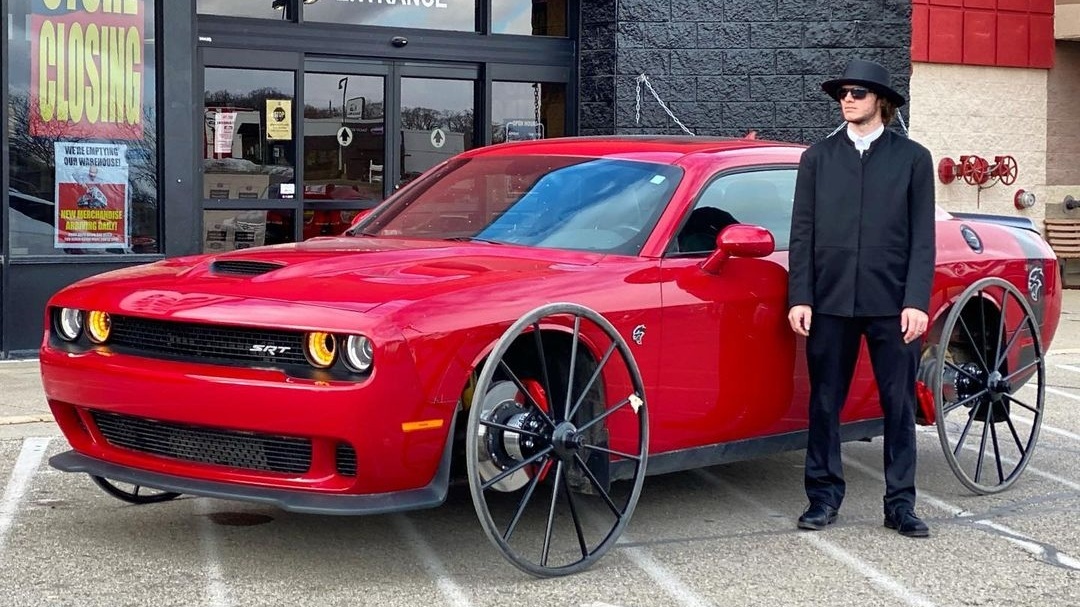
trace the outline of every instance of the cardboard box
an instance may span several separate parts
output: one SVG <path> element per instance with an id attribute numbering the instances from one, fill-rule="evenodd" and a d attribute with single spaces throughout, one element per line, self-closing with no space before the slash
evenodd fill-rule
<path id="1" fill-rule="evenodd" d="M 268 197 L 269 175 L 261 174 L 204 174 L 204 199 L 264 199 Z"/>
<path id="2" fill-rule="evenodd" d="M 267 211 L 263 210 L 241 211 L 218 211 L 204 211 L 203 216 L 204 228 L 203 251 L 209 253 L 216 253 L 259 246 L 265 244 L 267 217 Z"/>

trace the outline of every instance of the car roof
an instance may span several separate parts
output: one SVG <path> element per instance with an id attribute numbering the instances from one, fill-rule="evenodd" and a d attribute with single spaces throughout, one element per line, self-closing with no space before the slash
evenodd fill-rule
<path id="1" fill-rule="evenodd" d="M 508 143 L 478 148 L 465 152 L 462 157 L 518 155 L 522 154 L 539 155 L 576 155 L 590 157 L 609 157 L 632 158 L 639 154 L 657 160 L 661 157 L 672 159 L 695 153 L 709 153 L 760 148 L 783 148 L 791 150 L 805 150 L 805 145 L 757 139 L 683 136 L 633 135 L 570 137 Z"/>

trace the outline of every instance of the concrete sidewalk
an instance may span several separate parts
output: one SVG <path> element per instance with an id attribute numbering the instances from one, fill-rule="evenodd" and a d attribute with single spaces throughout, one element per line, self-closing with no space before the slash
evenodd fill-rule
<path id="1" fill-rule="evenodd" d="M 5 427 L 25 424 L 52 423 L 53 419 L 45 400 L 36 359 L 27 361 L 0 361 L 0 436 Z M 1049 354 L 1080 353 L 1080 290 L 1065 289 L 1061 321 Z"/>

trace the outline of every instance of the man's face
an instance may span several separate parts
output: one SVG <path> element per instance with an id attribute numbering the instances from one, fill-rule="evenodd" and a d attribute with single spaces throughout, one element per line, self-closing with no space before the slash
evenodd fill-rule
<path id="1" fill-rule="evenodd" d="M 865 124 L 876 118 L 879 112 L 878 97 L 874 92 L 862 86 L 846 84 L 838 88 L 838 98 L 844 120 L 850 123 Z M 855 99 L 861 95 L 862 99 Z"/>

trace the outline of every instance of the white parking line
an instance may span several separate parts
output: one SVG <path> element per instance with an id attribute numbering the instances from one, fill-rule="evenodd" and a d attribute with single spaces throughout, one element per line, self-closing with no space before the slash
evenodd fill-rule
<path id="1" fill-rule="evenodd" d="M 1054 366 L 1061 369 L 1066 370 L 1073 372 L 1080 373 L 1080 367 L 1072 365 L 1066 364 L 1055 364 Z"/>
<path id="2" fill-rule="evenodd" d="M 1073 440 L 1080 441 L 1080 435 L 1066 430 L 1047 425 L 1044 421 L 1041 428 L 1041 432 L 1047 432 Z M 1044 391 L 1075 400 L 1080 401 L 1080 396 L 1058 389 L 1052 387 L 1044 386 Z M 1015 417 L 1013 421 L 1019 421 L 1028 425 L 1032 425 L 1029 421 L 1020 417 Z M 1022 388 L 1032 392 L 1036 389 L 1029 384 L 1025 384 Z"/>
<path id="3" fill-rule="evenodd" d="M 422 564 L 435 579 L 439 591 L 450 604 L 457 606 L 468 606 L 472 604 L 468 594 L 463 588 L 456 583 L 446 570 L 436 553 L 418 531 L 408 517 L 402 514 L 393 515 L 394 522 L 400 533 L 406 537 L 415 554 L 421 559 Z"/>
<path id="4" fill-rule="evenodd" d="M 25 439 L 0 502 L 0 557 L 3 557 L 3 548 L 7 533 L 12 525 L 18 506 L 28 487 L 29 483 L 35 472 L 40 465 L 51 439 L 47 437 L 31 437 Z"/>
<path id="5" fill-rule="evenodd" d="M 620 552 L 625 554 L 635 565 L 641 569 L 672 597 L 680 605 L 688 607 L 703 607 L 710 604 L 696 595 L 681 579 L 655 560 L 647 550 L 639 547 L 620 548 Z M 629 538 L 625 533 L 620 538 L 620 542 L 634 543 L 634 539 Z"/>
<path id="6" fill-rule="evenodd" d="M 973 524 L 984 526 L 995 530 L 1007 540 L 1019 546 L 1026 551 L 1045 561 L 1052 560 L 1068 568 L 1080 571 L 1080 561 L 1069 555 L 1059 551 L 1053 555 L 1049 555 L 1047 549 L 1039 542 L 1006 526 L 987 519 L 974 519 Z M 974 513 L 969 512 L 958 506 L 953 505 L 922 490 L 918 490 L 918 500 L 931 506 L 959 517 L 974 517 Z M 844 465 L 852 467 L 867 475 L 884 482 L 884 476 L 880 471 L 844 455 L 843 459 Z M 1029 465 L 1026 471 L 1032 471 Z"/>
<path id="7" fill-rule="evenodd" d="M 796 536 L 806 541 L 832 558 L 854 570 L 876 586 L 908 605 L 926 607 L 935 605 L 935 603 L 886 574 L 878 570 L 869 563 L 848 552 L 837 545 L 823 538 L 820 534 L 809 532 L 799 532 Z M 708 482 L 739 499 L 770 518 L 784 518 L 780 514 L 740 489 L 708 472 L 699 470 L 695 472 Z"/>
<path id="8" fill-rule="evenodd" d="M 199 538 L 206 560 L 206 589 L 209 600 L 208 604 L 214 607 L 229 607 L 228 587 L 223 573 L 218 540 L 209 517 L 212 512 L 210 501 L 206 498 L 197 498 L 192 501 L 197 520 Z"/>

